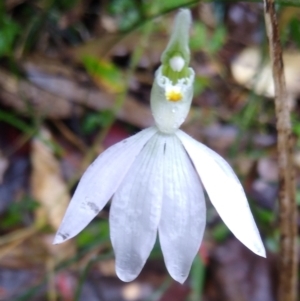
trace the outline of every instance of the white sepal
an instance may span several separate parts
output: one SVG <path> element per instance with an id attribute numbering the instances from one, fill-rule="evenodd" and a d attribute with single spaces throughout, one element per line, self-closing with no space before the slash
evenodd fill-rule
<path id="1" fill-rule="evenodd" d="M 181 125 L 185 120 L 189 112 L 193 96 L 193 86 L 194 78 L 195 74 L 192 68 L 188 69 L 190 74 L 189 77 L 178 80 L 177 84 L 172 86 L 172 82 L 166 77 L 162 75 L 162 66 L 156 71 L 155 78 L 151 92 L 151 108 L 153 116 L 155 120 L 156 125 L 161 132 L 169 134 L 175 132 Z M 167 92 L 174 88 L 175 87 L 176 91 L 180 91 L 182 95 L 182 100 L 174 102 L 166 99 L 166 92 Z"/>
<path id="2" fill-rule="evenodd" d="M 104 152 L 91 164 L 82 177 L 68 207 L 62 222 L 58 230 L 53 243 L 56 244 L 61 243 L 73 237 L 86 227 L 105 205 L 116 191 L 136 157 L 149 139 L 157 132 L 157 128 L 153 127 L 142 131 L 135 135 L 116 144 L 109 148 Z"/>
<path id="3" fill-rule="evenodd" d="M 165 147 L 164 170 L 164 179 L 163 183 L 164 187 L 163 202 L 161 218 L 159 229 L 159 237 L 165 263 L 170 274 L 176 281 L 183 283 L 188 276 L 193 261 L 200 247 L 205 227 L 206 213 L 205 200 L 201 182 L 190 160 L 179 139 L 174 135 L 168 137 L 168 140 Z"/>
<path id="4" fill-rule="evenodd" d="M 241 184 L 232 169 L 226 161 L 216 153 L 204 145 L 198 142 L 183 132 L 179 130 L 176 134 L 180 139 L 189 155 L 198 173 L 211 201 L 224 222 L 236 237 L 246 246 L 251 250 L 258 255 L 265 257 L 265 249 L 261 240 L 260 235 L 253 217 L 244 191 Z"/>
<path id="5" fill-rule="evenodd" d="M 161 208 L 163 192 L 163 164 L 165 136 L 158 133 L 151 138 L 147 143 L 132 165 L 126 177 L 118 189 L 112 200 L 112 205 L 110 211 L 110 235 L 116 258 L 116 270 L 118 277 L 122 280 L 127 282 L 135 279 L 143 267 L 151 251 L 156 240 L 158 225 L 161 213 Z"/>
<path id="6" fill-rule="evenodd" d="M 172 30 L 172 33 L 170 39 L 166 48 L 162 54 L 161 59 L 162 63 L 168 63 L 168 61 L 172 56 L 173 53 L 180 53 L 183 57 L 187 64 L 188 64 L 190 58 L 189 41 L 189 31 L 192 21 L 191 12 L 187 9 L 181 9 L 176 16 Z"/>

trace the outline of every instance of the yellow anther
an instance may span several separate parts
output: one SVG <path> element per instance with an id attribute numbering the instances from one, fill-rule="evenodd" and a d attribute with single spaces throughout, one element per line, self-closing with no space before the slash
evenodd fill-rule
<path id="1" fill-rule="evenodd" d="M 182 98 L 182 94 L 180 90 L 175 88 L 174 88 L 167 90 L 165 94 L 167 100 L 175 102 L 180 101 Z"/>

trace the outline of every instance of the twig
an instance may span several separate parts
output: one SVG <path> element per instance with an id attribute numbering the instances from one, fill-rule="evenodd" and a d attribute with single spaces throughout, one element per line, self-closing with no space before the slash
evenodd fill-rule
<path id="1" fill-rule="evenodd" d="M 68 141 L 78 148 L 81 152 L 85 153 L 87 151 L 87 147 L 84 142 L 73 133 L 61 120 L 54 120 L 53 122 L 54 124 L 57 128 Z"/>
<path id="2" fill-rule="evenodd" d="M 26 229 L 17 230 L 1 237 L 0 240 L 0 247 L 4 246 L 4 245 L 12 243 L 16 241 L 23 241 L 30 237 L 39 231 L 40 229 L 34 225 L 33 226 L 25 228 Z"/>
<path id="3" fill-rule="evenodd" d="M 277 144 L 279 172 L 279 204 L 280 212 L 279 217 L 280 239 L 279 294 L 279 301 L 297 301 L 297 210 L 295 194 L 294 168 L 293 165 L 293 144 L 291 130 L 290 111 L 287 100 L 287 94 L 283 70 L 282 51 L 279 36 L 278 24 L 275 11 L 274 0 L 264 0 L 264 6 L 266 29 L 269 41 L 270 54 L 272 65 L 275 90 L 275 104 L 277 124 L 278 139 Z"/>

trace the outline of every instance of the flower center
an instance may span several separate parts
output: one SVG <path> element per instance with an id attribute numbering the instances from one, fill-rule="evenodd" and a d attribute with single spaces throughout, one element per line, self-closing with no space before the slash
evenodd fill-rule
<path id="1" fill-rule="evenodd" d="M 167 89 L 165 95 L 167 100 L 174 102 L 180 101 L 181 100 L 183 96 L 180 88 L 176 86 L 171 86 L 171 87 Z"/>

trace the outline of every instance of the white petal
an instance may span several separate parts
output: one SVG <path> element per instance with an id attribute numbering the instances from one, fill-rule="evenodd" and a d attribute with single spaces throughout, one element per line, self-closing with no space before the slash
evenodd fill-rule
<path id="1" fill-rule="evenodd" d="M 165 262 L 170 275 L 178 282 L 183 283 L 186 279 L 188 275 L 193 261 L 199 249 L 202 239 L 205 226 L 206 215 L 205 200 L 201 183 L 199 178 L 187 154 L 178 138 L 174 135 L 169 137 L 165 149 L 164 174 L 164 190 L 161 220 L 159 227 L 159 236 Z"/>
<path id="2" fill-rule="evenodd" d="M 116 258 L 116 271 L 119 278 L 124 281 L 131 281 L 137 277 L 145 263 L 154 245 L 160 216 L 163 191 L 163 160 L 164 152 L 165 136 L 156 133 L 145 146 L 132 165 L 126 177 L 120 186 L 113 198 L 110 213 L 110 235 Z"/>
<path id="3" fill-rule="evenodd" d="M 60 243 L 77 235 L 82 229 L 86 227 L 105 205 L 117 189 L 136 157 L 149 139 L 158 131 L 153 127 L 142 131 L 135 135 L 116 144 L 109 148 L 104 152 L 91 164 L 82 177 L 64 216 L 63 220 L 54 240 L 54 244 Z"/>
<path id="4" fill-rule="evenodd" d="M 225 223 L 235 236 L 246 246 L 255 253 L 261 256 L 265 257 L 265 250 L 256 225 L 251 212 L 242 186 L 232 169 L 226 161 L 216 153 L 202 144 L 198 142 L 183 132 L 178 130 L 177 135 L 180 139 L 194 164 L 212 203 Z"/>

